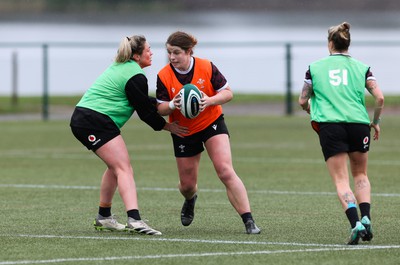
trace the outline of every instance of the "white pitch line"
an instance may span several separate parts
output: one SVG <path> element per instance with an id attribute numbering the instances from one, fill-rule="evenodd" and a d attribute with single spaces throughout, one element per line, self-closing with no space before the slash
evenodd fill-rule
<path id="1" fill-rule="evenodd" d="M 38 189 L 66 189 L 77 190 L 75 189 L 82 190 L 98 190 L 99 188 L 100 187 L 90 186 L 78 186 L 58 185 L 51 185 L 33 184 L 0 184 L 0 187 L 9 188 L 19 188 Z"/>
<path id="2" fill-rule="evenodd" d="M 386 249 L 395 248 L 392 246 L 381 246 L 378 248 L 342 247 L 340 248 L 328 248 L 306 249 L 282 250 L 249 251 L 231 252 L 215 252 L 197 253 L 175 254 L 156 255 L 130 256 L 119 256 L 104 257 L 82 258 L 63 258 L 43 260 L 28 260 L 10 261 L 6 261 L 0 262 L 0 265 L 8 265 L 31 264 L 44 264 L 49 263 L 72 262 L 104 261 L 121 260 L 130 260 L 137 259 L 135 260 L 176 258 L 199 257 L 231 256 L 246 255 L 262 255 L 281 254 L 305 252 L 311 253 L 314 252 L 346 251 L 366 250 L 379 249 Z M 399 246 L 394 247 L 399 249 Z"/>
<path id="3" fill-rule="evenodd" d="M 79 186 L 57 185 L 52 185 L 30 184 L 0 184 L 0 188 L 15 188 L 48 189 L 60 189 L 83 190 L 98 190 L 100 187 L 92 186 Z M 303 191 L 305 192 L 295 191 L 287 191 L 265 190 L 248 190 L 248 193 L 270 194 L 283 195 L 299 195 L 322 196 L 336 196 L 336 193 L 332 192 L 311 192 Z M 159 191 L 176 192 L 178 188 L 172 188 L 150 187 L 138 187 L 137 190 L 150 191 Z M 372 196 L 379 197 L 400 197 L 400 194 L 396 193 L 372 193 Z M 201 189 L 201 192 L 220 193 L 224 193 L 227 192 L 223 189 Z"/>
<path id="4" fill-rule="evenodd" d="M 343 247 L 343 244 L 326 244 L 306 243 L 284 242 L 276 242 L 254 241 L 244 241 L 222 240 L 214 240 L 192 239 L 170 238 L 148 237 L 137 237 L 127 236 L 129 237 L 122 236 L 118 237 L 114 236 L 71 236 L 49 235 L 39 235 L 19 234 L 15 235 L 9 234 L 0 234 L 0 237 L 14 237 L 35 238 L 39 238 L 48 239 L 52 238 L 61 239 L 76 239 L 99 240 L 121 240 L 144 241 L 151 241 L 187 243 L 194 243 L 217 244 L 222 244 L 245 245 L 271 245 L 292 246 L 315 247 Z"/>
<path id="5" fill-rule="evenodd" d="M 15 237 L 30 238 L 49 239 L 53 238 L 58 239 L 75 239 L 98 240 L 113 240 L 117 241 L 120 240 L 143 241 L 173 242 L 184 243 L 216 244 L 222 244 L 245 245 L 272 245 L 287 246 L 308 247 L 331 248 L 346 248 L 375 249 L 400 248 L 400 245 L 365 245 L 349 246 L 342 244 L 329 244 L 309 243 L 287 242 L 279 242 L 257 241 L 246 241 L 224 240 L 216 240 L 194 239 L 169 238 L 151 237 L 144 237 L 122 236 L 73 236 L 51 235 L 47 235 L 13 234 L 0 234 L 0 237 Z"/>

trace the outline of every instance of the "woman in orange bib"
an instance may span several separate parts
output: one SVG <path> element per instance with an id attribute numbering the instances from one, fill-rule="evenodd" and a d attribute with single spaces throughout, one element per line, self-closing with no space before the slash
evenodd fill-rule
<path id="1" fill-rule="evenodd" d="M 226 79 L 214 64 L 207 60 L 193 56 L 193 50 L 197 42 L 195 36 L 179 31 L 170 35 L 166 43 L 166 48 L 168 53 L 169 63 L 158 73 L 157 82 L 157 92 L 158 110 L 160 114 L 165 116 L 169 115 L 170 122 L 178 121 L 180 125 L 189 128 L 189 133 L 182 138 L 172 134 L 174 149 L 179 175 L 179 189 L 185 200 L 181 212 L 181 219 L 182 225 L 187 226 L 192 223 L 194 216 L 194 208 L 197 197 L 197 187 L 198 171 L 201 155 L 205 147 L 218 176 L 225 186 L 229 200 L 232 205 L 242 218 L 247 234 L 259 234 L 260 230 L 255 223 L 251 214 L 250 205 L 245 186 L 233 168 L 228 128 L 225 123 L 221 105 L 233 99 L 233 94 Z M 190 83 L 197 86 L 203 95 L 200 104 L 201 113 L 193 119 L 187 119 L 180 113 L 180 99 L 179 92 L 183 85 Z"/>

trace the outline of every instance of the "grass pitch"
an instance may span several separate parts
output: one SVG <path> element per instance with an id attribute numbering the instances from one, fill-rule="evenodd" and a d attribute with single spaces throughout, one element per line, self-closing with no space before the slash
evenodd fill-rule
<path id="1" fill-rule="evenodd" d="M 163 232 L 161 237 L 95 231 L 92 222 L 97 213 L 100 179 L 105 166 L 95 155 L 88 151 L 72 136 L 67 121 L 28 121 L 0 122 L 0 205 L 2 211 L 0 225 L 0 265 L 11 264 L 236 264 L 396 264 L 400 261 L 399 224 L 400 187 L 399 183 L 400 155 L 400 117 L 385 117 L 382 123 L 382 138 L 370 147 L 369 175 L 373 190 L 372 219 L 375 236 L 372 242 L 351 246 L 345 245 L 349 232 L 349 224 L 340 206 L 322 157 L 317 136 L 312 130 L 307 117 L 230 116 L 225 118 L 230 130 L 234 166 L 247 188 L 255 220 L 262 230 L 261 235 L 246 235 L 240 218 L 229 203 L 223 185 L 217 178 L 208 156 L 204 153 L 201 163 L 199 178 L 199 196 L 196 206 L 196 218 L 190 227 L 182 227 L 179 215 L 183 200 L 176 187 L 178 179 L 170 135 L 166 132 L 154 132 L 136 117 L 127 123 L 122 132 L 128 146 L 135 173 L 141 214 L 153 227 Z M 113 205 L 113 211 L 123 223 L 126 217 L 124 207 L 117 193 Z"/>

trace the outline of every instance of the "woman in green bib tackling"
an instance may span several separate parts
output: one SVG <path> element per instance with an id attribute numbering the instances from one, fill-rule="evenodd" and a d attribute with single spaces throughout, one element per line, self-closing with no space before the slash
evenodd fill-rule
<path id="1" fill-rule="evenodd" d="M 380 134 L 380 119 L 384 103 L 384 97 L 369 66 L 351 57 L 348 51 L 350 44 L 350 23 L 344 22 L 339 25 L 331 27 L 328 31 L 328 47 L 330 55 L 311 64 L 306 74 L 304 85 L 299 100 L 301 107 L 310 114 L 313 129 L 318 133 L 321 147 L 329 173 L 336 187 L 337 195 L 351 226 L 350 236 L 347 244 L 352 245 L 358 244 L 360 238 L 364 241 L 370 241 L 373 237 L 370 212 L 371 204 L 371 187 L 367 173 L 368 152 L 370 145 L 370 128 L 374 130 L 373 139 L 378 141 Z M 375 103 L 372 122 L 365 106 L 365 88 L 374 97 Z M 350 186 L 347 162 L 348 158 L 354 183 L 354 194 Z M 361 215 L 359 218 L 357 206 Z"/>
<path id="2" fill-rule="evenodd" d="M 148 95 L 148 84 L 143 68 L 152 65 L 152 52 L 149 45 L 144 36 L 136 35 L 131 37 L 126 37 L 121 41 L 115 61 L 103 72 L 86 92 L 78 103 L 71 118 L 70 126 L 75 137 L 85 146 L 103 160 L 107 167 L 103 175 L 100 190 L 100 198 L 99 211 L 93 226 L 98 230 L 104 230 L 127 231 L 150 235 L 161 235 L 161 232 L 152 228 L 142 220 L 139 211 L 134 174 L 125 142 L 121 135 L 120 129 L 130 118 L 135 110 L 141 120 L 157 131 L 166 130 L 178 136 L 188 133 L 187 129 L 175 123 L 167 123 L 163 117 L 158 114 L 155 104 Z M 126 209 L 127 217 L 126 225 L 119 223 L 111 213 L 112 200 L 117 187 Z"/>

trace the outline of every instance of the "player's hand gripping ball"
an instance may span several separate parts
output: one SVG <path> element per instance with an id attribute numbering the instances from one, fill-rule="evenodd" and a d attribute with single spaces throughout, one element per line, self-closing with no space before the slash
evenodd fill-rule
<path id="1" fill-rule="evenodd" d="M 200 100 L 202 96 L 202 95 L 199 89 L 195 85 L 191 84 L 185 84 L 179 92 L 181 97 L 181 108 L 180 110 L 183 116 L 189 119 L 192 119 L 196 117 L 200 114 Z"/>

